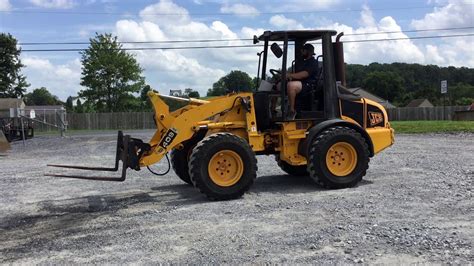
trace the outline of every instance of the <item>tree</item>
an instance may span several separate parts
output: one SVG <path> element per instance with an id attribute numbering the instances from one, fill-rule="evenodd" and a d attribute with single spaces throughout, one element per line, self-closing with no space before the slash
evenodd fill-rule
<path id="1" fill-rule="evenodd" d="M 69 112 L 73 112 L 74 111 L 73 108 L 74 110 L 73 103 L 73 97 L 71 96 L 69 96 L 66 101 L 66 102 L 65 106 L 67 111 Z"/>
<path id="2" fill-rule="evenodd" d="M 189 98 L 200 98 L 200 95 L 198 91 L 191 91 L 188 95 Z"/>
<path id="3" fill-rule="evenodd" d="M 57 98 L 57 96 L 52 95 L 45 87 L 41 87 L 41 88 L 34 89 L 33 92 L 26 94 L 25 97 L 26 101 L 24 102 L 28 105 L 59 105 L 63 103 Z"/>
<path id="4" fill-rule="evenodd" d="M 404 81 L 399 75 L 393 72 L 389 72 L 375 71 L 376 72 L 369 73 L 363 82 L 363 87 L 374 94 L 387 100 L 393 102 L 403 95 L 404 89 L 403 85 Z"/>
<path id="5" fill-rule="evenodd" d="M 83 113 L 84 111 L 84 109 L 81 101 L 79 100 L 81 99 L 77 99 L 76 103 L 75 112 L 79 113 Z"/>
<path id="6" fill-rule="evenodd" d="M 21 49 L 17 48 L 17 40 L 10 34 L 0 33 L 0 98 L 18 98 L 23 96 L 26 91 L 26 89 L 29 85 L 26 81 L 26 77 L 20 74 L 21 68 L 25 66 L 21 62 L 20 58 Z"/>
<path id="7" fill-rule="evenodd" d="M 242 91 L 247 92 L 252 91 L 253 87 L 254 88 L 252 80 L 248 74 L 244 72 L 237 70 L 233 70 L 228 74 L 221 78 L 215 83 L 213 85 L 212 89 L 208 89 L 207 96 L 217 96 L 227 94 L 225 93 L 235 91 L 238 92 Z"/>
<path id="8" fill-rule="evenodd" d="M 114 37 L 110 34 L 96 34 L 95 38 L 90 39 L 90 45 L 88 49 L 81 53 L 82 57 L 82 72 L 81 85 L 88 88 L 79 92 L 79 96 L 87 99 L 84 105 L 88 104 L 92 105 L 96 111 L 102 112 L 107 111 L 107 112 L 124 111 L 130 105 L 130 101 L 132 94 L 140 91 L 144 84 L 144 79 L 141 75 L 142 69 L 139 65 L 134 56 L 128 53 L 122 49 L 122 45 L 117 42 L 117 37 Z"/>
<path id="9" fill-rule="evenodd" d="M 469 105 L 474 102 L 474 85 L 467 84 L 463 82 L 459 83 L 449 87 L 448 90 L 448 94 L 449 92 L 451 102 L 449 103 L 452 105 Z"/>
<path id="10" fill-rule="evenodd" d="M 149 85 L 145 85 L 142 89 L 140 93 L 140 102 L 141 100 L 143 110 L 142 111 L 148 110 L 152 110 L 152 105 L 150 101 L 149 102 L 148 92 L 152 90 L 151 86 Z"/>

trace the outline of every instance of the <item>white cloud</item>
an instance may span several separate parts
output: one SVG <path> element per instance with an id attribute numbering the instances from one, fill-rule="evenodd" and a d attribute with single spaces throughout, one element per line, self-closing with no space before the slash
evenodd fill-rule
<path id="1" fill-rule="evenodd" d="M 36 88 L 45 87 L 54 95 L 58 96 L 61 100 L 65 100 L 69 95 L 76 95 L 80 88 L 81 63 L 80 63 L 79 59 L 75 59 L 64 64 L 53 64 L 50 60 L 36 56 L 22 55 L 22 63 L 26 66 L 23 71 L 27 77 L 27 81 L 31 84 L 29 91 L 31 91 Z"/>
<path id="2" fill-rule="evenodd" d="M 163 41 L 167 40 L 164 34 L 158 25 L 151 22 L 145 21 L 139 23 L 132 20 L 121 20 L 116 23 L 115 29 L 117 35 L 121 41 L 133 41 L 137 42 L 152 41 Z"/>
<path id="3" fill-rule="evenodd" d="M 287 18 L 283 15 L 275 15 L 270 18 L 269 23 L 273 26 L 274 26 L 279 30 L 291 30 L 304 29 L 303 25 L 296 21 L 297 20 Z"/>
<path id="4" fill-rule="evenodd" d="M 376 27 L 376 22 L 370 9 L 367 5 L 364 5 L 361 13 L 361 17 L 359 22 L 361 26 L 366 27 L 364 28 L 372 27 Z"/>
<path id="5" fill-rule="evenodd" d="M 253 38 L 254 35 L 258 36 L 257 37 L 261 35 L 267 29 L 260 28 L 256 28 L 256 29 L 248 27 L 242 27 L 241 32 L 240 30 L 242 38 Z"/>
<path id="6" fill-rule="evenodd" d="M 221 7 L 220 11 L 225 14 L 234 14 L 238 16 L 245 17 L 255 17 L 259 15 L 261 13 L 254 7 L 246 4 L 242 4 L 239 3 L 230 5 L 226 4 L 225 5 Z"/>
<path id="7" fill-rule="evenodd" d="M 461 67 L 460 66 L 474 67 L 474 48 L 472 44 L 474 43 L 474 37 L 466 37 L 464 38 L 454 38 L 452 39 L 446 38 L 442 43 L 435 46 L 439 56 L 438 58 L 434 52 L 434 47 L 427 47 L 427 58 L 426 63 L 436 64 L 449 65 Z M 442 58 L 443 62 L 440 62 L 440 58 Z"/>
<path id="8" fill-rule="evenodd" d="M 30 0 L 31 3 L 37 6 L 45 8 L 51 8 L 64 9 L 68 9 L 74 7 L 76 4 L 74 0 Z"/>
<path id="9" fill-rule="evenodd" d="M 446 62 L 445 60 L 440 54 L 437 46 L 433 45 L 426 45 L 425 50 L 426 48 L 426 58 L 433 63 L 441 65 L 445 64 Z"/>
<path id="10" fill-rule="evenodd" d="M 186 24 L 190 22 L 189 12 L 184 8 L 175 4 L 169 0 L 161 0 L 159 3 L 148 6 L 139 12 L 140 16 L 143 20 L 154 22 L 158 25 L 181 25 Z"/>
<path id="11" fill-rule="evenodd" d="M 443 4 L 446 6 L 440 7 L 435 7 L 432 12 L 428 13 L 421 19 L 415 19 L 411 21 L 411 26 L 416 29 L 429 29 L 446 28 L 465 27 L 472 26 L 473 22 L 473 10 L 472 1 L 466 0 L 449 0 L 445 1 L 435 1 L 436 4 Z M 426 45 L 426 63 L 460 66 L 474 66 L 474 37 L 461 37 L 459 38 L 444 38 L 439 42 L 434 45 Z M 469 33 L 465 31 L 460 31 L 457 33 Z M 451 31 L 448 33 L 452 34 L 455 32 Z"/>
<path id="12" fill-rule="evenodd" d="M 12 7 L 9 1 L 10 0 L 0 0 L 0 11 L 10 11 Z"/>
<path id="13" fill-rule="evenodd" d="M 258 60 L 256 53 L 261 51 L 261 45 L 254 48 L 211 49 L 163 50 L 131 51 L 145 70 L 144 75 L 151 86 L 163 93 L 168 93 L 170 89 L 182 89 L 190 87 L 198 90 L 203 96 L 211 85 L 225 74 L 236 69 L 247 72 L 252 76 L 256 76 Z M 141 19 L 123 19 L 116 22 L 111 31 L 122 41 L 158 41 L 173 40 L 250 38 L 261 35 L 265 29 L 251 27 L 247 24 L 242 24 L 236 31 L 223 21 L 204 23 L 192 18 L 186 9 L 168 0 L 164 0 L 146 7 L 140 12 Z M 474 67 L 474 55 L 471 39 L 452 39 L 448 42 L 428 42 L 418 42 L 410 40 L 358 43 L 345 43 L 345 60 L 349 63 L 367 64 L 373 62 L 389 63 L 396 62 L 465 66 Z M 32 87 L 46 86 L 63 99 L 69 95 L 75 95 L 80 88 L 80 60 L 76 59 L 65 64 L 56 64 L 44 58 L 26 56 L 22 59 L 27 66 L 25 70 Z M 318 28 L 327 28 L 345 32 L 347 34 L 380 31 L 401 31 L 402 29 L 395 19 L 389 16 L 379 19 L 375 19 L 369 8 L 365 7 L 360 16 L 359 25 L 351 26 L 327 20 L 318 20 Z M 268 21 L 270 25 L 284 29 L 307 28 L 315 28 L 316 20 L 300 21 L 277 14 Z M 224 41 L 220 43 L 128 44 L 124 47 L 143 47 L 205 45 L 249 45 L 251 41 Z M 389 33 L 374 35 L 344 36 L 343 40 L 363 40 L 408 37 L 402 33 Z M 268 68 L 278 68 L 280 62 L 270 55 Z M 174 16 L 159 16 L 163 13 L 178 14 Z M 65 93 L 62 88 L 68 88 Z"/>
<path id="14" fill-rule="evenodd" d="M 394 62 L 421 63 L 425 63 L 425 57 L 421 49 L 414 44 L 411 40 L 398 40 L 394 41 L 370 42 L 353 43 L 349 42 L 344 44 L 345 56 L 346 62 L 351 63 L 367 64 L 373 62 L 389 63 Z M 381 39 L 392 38 L 405 38 L 409 37 L 403 33 L 389 33 L 373 35 L 365 35 L 349 36 L 352 34 L 357 34 L 371 32 L 397 32 L 403 30 L 391 16 L 384 17 L 377 22 L 368 7 L 364 7 L 361 13 L 360 24 L 360 28 L 354 28 L 347 25 L 337 23 L 323 26 L 325 28 L 331 28 L 340 32 L 344 32 L 347 36 L 342 39 L 343 41 Z"/>
<path id="15" fill-rule="evenodd" d="M 205 51 L 163 50 L 153 50 L 151 51 L 134 51 L 138 61 L 145 69 L 147 74 L 147 81 L 156 89 L 164 93 L 168 93 L 170 89 L 190 87 L 199 90 L 201 94 L 205 94 L 208 88 L 218 79 L 226 73 L 218 67 L 205 65 L 199 60 L 204 52 L 206 59 L 210 57 L 209 52 Z M 137 22 L 133 20 L 122 20 L 117 22 L 115 32 L 120 40 L 135 41 L 160 41 L 179 38 L 175 36 L 182 34 L 183 38 L 187 34 L 199 39 L 211 37 L 214 38 L 238 38 L 223 22 L 215 21 L 209 26 L 189 20 L 187 24 L 170 26 L 166 24 L 162 27 L 154 22 L 148 21 Z M 145 44 L 128 44 L 127 47 L 147 46 Z M 150 46 L 156 47 L 156 44 Z M 170 46 L 169 43 L 164 46 Z M 202 60 L 204 63 L 208 60 Z"/>
<path id="16" fill-rule="evenodd" d="M 473 10 L 472 1 L 466 0 L 449 0 L 446 6 L 439 8 L 435 7 L 433 12 L 426 14 L 423 19 L 416 20 L 412 20 L 411 26 L 416 29 L 433 29 L 442 28 L 463 27 L 472 26 L 473 22 Z"/>

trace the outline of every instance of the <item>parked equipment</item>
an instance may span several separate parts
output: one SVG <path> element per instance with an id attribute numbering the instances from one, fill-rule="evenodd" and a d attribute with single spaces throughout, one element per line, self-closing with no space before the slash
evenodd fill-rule
<path id="1" fill-rule="evenodd" d="M 355 186 L 366 173 L 370 158 L 394 143 L 394 131 L 390 126 L 385 109 L 379 104 L 352 94 L 343 87 L 345 83 L 342 44 L 339 39 L 332 41 L 335 31 L 320 30 L 316 31 L 267 31 L 259 37 L 254 37 L 254 43 L 263 42 L 262 63 L 259 72 L 263 84 L 271 81 L 266 76 L 270 49 L 281 61 L 280 71 L 270 70 L 281 75 L 281 87 L 286 88 L 288 45 L 295 44 L 294 65 L 302 64 L 300 49 L 306 42 L 322 40 L 322 65 L 317 83 L 307 95 L 298 95 L 298 117 L 294 120 L 286 120 L 286 90 L 277 91 L 265 89 L 252 93 L 248 92 L 233 93 L 207 100 L 188 99 L 188 105 L 171 113 L 162 98 L 170 97 L 154 92 L 147 93 L 155 109 L 156 132 L 148 143 L 118 132 L 115 168 L 84 167 L 57 165 L 50 166 L 88 170 L 119 171 L 119 161 L 123 164 L 120 177 L 100 177 L 48 174 L 52 176 L 111 181 L 125 181 L 127 168 L 137 170 L 157 163 L 171 151 L 171 163 L 177 175 L 185 182 L 193 185 L 211 199 L 220 200 L 238 198 L 250 188 L 256 178 L 257 166 L 256 155 L 274 155 L 280 167 L 290 175 L 308 175 L 319 185 L 329 188 L 343 188 Z M 270 113 L 272 97 L 281 102 L 277 115 Z M 283 43 L 283 50 L 278 44 Z"/>
<path id="2" fill-rule="evenodd" d="M 0 129 L 3 133 L 8 142 L 25 139 L 29 139 L 34 137 L 34 129 L 33 122 L 25 118 L 23 119 L 19 117 L 5 118 L 0 118 Z"/>
<path id="3" fill-rule="evenodd" d="M 3 153 L 7 151 L 11 148 L 9 143 L 5 136 L 4 135 L 2 130 L 0 130 L 0 153 Z"/>

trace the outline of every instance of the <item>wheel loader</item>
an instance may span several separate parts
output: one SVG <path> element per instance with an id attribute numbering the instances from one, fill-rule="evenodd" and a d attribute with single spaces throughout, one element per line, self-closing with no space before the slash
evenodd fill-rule
<path id="1" fill-rule="evenodd" d="M 85 170 L 118 171 L 122 162 L 121 176 L 117 177 L 48 174 L 52 176 L 109 181 L 125 181 L 127 169 L 139 170 L 157 163 L 170 154 L 172 167 L 179 178 L 198 189 L 209 198 L 215 200 L 226 200 L 240 197 L 252 186 L 257 175 L 257 155 L 273 155 L 281 169 L 291 175 L 308 176 L 318 185 L 332 189 L 354 187 L 366 174 L 370 158 L 394 143 L 394 131 L 390 126 L 385 108 L 373 101 L 350 93 L 345 87 L 345 78 L 342 33 L 336 37 L 337 32 L 330 30 L 303 30 L 299 31 L 266 31 L 260 36 L 254 36 L 254 44 L 263 43 L 263 51 L 259 53 L 258 76 L 261 86 L 254 92 L 233 92 L 231 87 L 227 95 L 204 100 L 189 98 L 186 106 L 171 112 L 163 99 L 176 97 L 162 95 L 151 90 L 148 95 L 153 106 L 156 131 L 150 141 L 146 142 L 118 132 L 115 166 L 110 168 L 61 165 L 50 166 Z M 288 111 L 286 90 L 275 90 L 275 80 L 280 83 L 282 88 L 286 88 L 288 72 L 302 64 L 301 47 L 310 42 L 319 42 L 321 48 L 317 81 L 307 93 L 298 95 L 296 99 L 297 117 L 290 120 L 286 118 Z M 280 103 L 277 112 L 270 112 L 273 99 Z M 267 69 L 271 62 L 277 62 L 277 69 Z M 289 54 L 289 50 L 295 51 L 291 65 Z M 270 77 L 268 72 L 280 77 Z"/>

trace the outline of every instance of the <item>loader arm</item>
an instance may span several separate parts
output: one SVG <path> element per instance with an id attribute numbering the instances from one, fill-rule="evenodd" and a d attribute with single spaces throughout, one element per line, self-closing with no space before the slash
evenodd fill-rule
<path id="1" fill-rule="evenodd" d="M 188 102 L 187 105 L 175 111 L 170 113 L 169 107 L 160 97 L 175 98 L 150 91 L 148 94 L 154 108 L 155 112 L 154 116 L 157 129 L 150 141 L 147 143 L 139 139 L 133 138 L 128 135 L 123 135 L 122 131 L 118 131 L 115 167 L 98 167 L 50 164 L 47 166 L 71 169 L 98 171 L 108 171 L 110 172 L 119 171 L 119 161 L 122 161 L 121 176 L 117 177 L 103 176 L 90 176 L 49 173 L 44 175 L 48 176 L 105 181 L 124 181 L 126 177 L 126 170 L 129 168 L 140 171 L 140 167 L 149 166 L 158 162 L 170 151 L 185 141 L 190 139 L 202 127 L 213 129 L 218 128 L 233 128 L 246 129 L 250 132 L 249 137 L 256 133 L 256 119 L 254 110 L 252 106 L 253 97 L 251 93 L 246 93 L 230 94 L 225 96 L 214 98 L 210 101 L 195 99 L 179 99 Z M 230 122 L 224 122 L 202 121 L 219 114 L 224 114 L 231 111 L 235 108 L 242 106 L 246 112 L 239 117 L 242 119 L 237 119 Z"/>
<path id="2" fill-rule="evenodd" d="M 198 131 L 200 126 L 204 126 L 200 122 L 216 115 L 230 110 L 243 104 L 246 105 L 247 114 L 244 121 L 234 121 L 231 123 L 241 127 L 245 127 L 249 124 L 255 124 L 255 115 L 251 107 L 252 93 L 245 93 L 231 94 L 227 96 L 219 97 L 210 101 L 205 101 L 199 100 L 182 108 L 186 110 L 176 111 L 170 114 L 168 105 L 161 99 L 159 93 L 153 92 L 149 92 L 148 94 L 155 110 L 155 119 L 157 126 L 157 130 L 149 142 L 151 150 L 143 154 L 139 162 L 140 167 L 152 165 L 158 162 L 170 151 L 178 145 L 191 138 Z M 224 126 L 232 126 L 228 124 Z"/>

